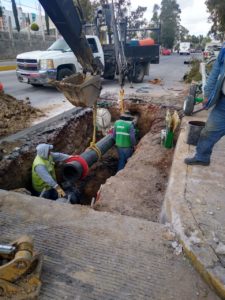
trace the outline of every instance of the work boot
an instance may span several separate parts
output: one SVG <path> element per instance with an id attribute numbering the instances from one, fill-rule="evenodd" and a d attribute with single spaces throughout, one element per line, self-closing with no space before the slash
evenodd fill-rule
<path id="1" fill-rule="evenodd" d="M 190 158 L 186 158 L 184 159 L 184 163 L 188 165 L 198 165 L 207 166 L 211 163 L 210 162 L 206 162 L 202 161 L 199 160 L 194 157 Z"/>

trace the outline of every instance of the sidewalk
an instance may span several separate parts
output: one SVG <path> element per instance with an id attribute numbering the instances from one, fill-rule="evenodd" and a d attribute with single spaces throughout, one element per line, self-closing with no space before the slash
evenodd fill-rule
<path id="1" fill-rule="evenodd" d="M 16 60 L 0 60 L 0 71 L 2 71 L 15 70 L 16 68 Z"/>
<path id="2" fill-rule="evenodd" d="M 169 181 L 163 209 L 167 219 L 167 221 L 171 222 L 182 244 L 187 255 L 191 260 L 193 264 L 210 286 L 215 289 L 222 299 L 225 299 L 225 216 L 225 150 L 225 138 L 222 139 L 214 148 L 210 166 L 206 167 L 202 166 L 188 166 L 183 163 L 184 158 L 194 155 L 195 147 L 186 144 L 186 140 L 189 120 L 198 120 L 205 121 L 206 115 L 202 113 L 194 117 L 184 117 L 181 132 L 176 147 Z"/>

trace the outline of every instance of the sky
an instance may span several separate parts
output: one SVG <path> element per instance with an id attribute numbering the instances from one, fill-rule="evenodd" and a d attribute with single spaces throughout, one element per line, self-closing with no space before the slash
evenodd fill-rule
<path id="1" fill-rule="evenodd" d="M 182 12 L 181 15 L 181 25 L 188 29 L 191 35 L 207 35 L 208 32 L 211 26 L 208 21 L 208 17 L 207 8 L 205 4 L 205 0 L 177 0 Z M 148 20 L 150 20 L 152 16 L 152 12 L 154 4 L 160 5 L 161 0 L 131 0 L 132 8 L 133 9 L 137 8 L 138 5 L 148 7 L 147 11 L 144 16 Z M 38 12 L 37 8 L 38 8 L 38 0 L 16 0 L 17 5 L 22 5 L 23 11 L 28 12 Z M 0 3 L 8 9 L 9 7 L 11 10 L 11 0 L 0 0 Z"/>

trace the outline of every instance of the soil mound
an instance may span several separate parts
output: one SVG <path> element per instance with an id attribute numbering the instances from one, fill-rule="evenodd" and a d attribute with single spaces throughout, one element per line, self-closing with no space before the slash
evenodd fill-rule
<path id="1" fill-rule="evenodd" d="M 34 119 L 43 115 L 43 114 L 40 110 L 33 108 L 30 104 L 28 99 L 28 101 L 18 100 L 15 98 L 3 92 L 0 92 L 0 138 L 19 131 L 29 126 Z"/>

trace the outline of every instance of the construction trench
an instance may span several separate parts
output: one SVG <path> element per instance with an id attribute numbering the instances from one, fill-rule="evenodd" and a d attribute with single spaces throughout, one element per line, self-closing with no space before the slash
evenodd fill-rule
<path id="1" fill-rule="evenodd" d="M 161 145 L 160 136 L 160 132 L 165 126 L 165 120 L 166 108 L 159 107 L 159 105 L 136 101 L 127 101 L 126 106 L 133 115 L 138 116 L 137 127 L 139 131 L 139 141 L 137 149 L 124 170 L 123 170 L 116 175 L 117 170 L 118 156 L 115 146 L 105 153 L 101 159 L 90 168 L 87 176 L 81 180 L 76 181 L 76 187 L 79 191 L 79 199 L 81 205 L 90 205 L 93 199 L 97 197 L 95 205 L 95 209 L 113 212 L 147 219 L 153 221 L 158 221 L 166 187 L 173 153 L 173 149 L 166 149 Z M 91 109 L 74 109 L 46 125 L 37 125 L 30 133 L 27 129 L 14 137 L 2 139 L 1 147 L 5 154 L 3 158 L 0 162 L 0 188 L 7 190 L 14 190 L 22 192 L 31 190 L 31 170 L 32 162 L 35 156 L 35 147 L 40 143 L 49 143 L 54 145 L 54 151 L 77 155 L 81 154 L 89 145 L 92 138 L 93 125 Z M 112 117 L 112 123 L 119 118 L 120 113 L 116 102 L 111 101 L 107 101 L 108 109 Z M 57 172 L 58 182 L 63 183 L 62 172 L 63 166 L 58 165 Z M 101 132 L 98 132 L 98 140 L 103 138 Z"/>
<path id="2" fill-rule="evenodd" d="M 92 109 L 75 108 L 49 120 L 1 139 L 0 146 L 2 155 L 0 162 L 0 214 L 1 242 L 7 244 L 25 234 L 33 237 L 35 249 L 43 255 L 43 263 L 41 275 L 42 284 L 39 299 L 69 300 L 80 299 L 85 300 L 144 299 L 160 300 L 169 299 L 181 300 L 218 299 L 202 280 L 181 252 L 173 232 L 166 226 L 158 223 L 168 180 L 174 150 L 162 147 L 160 133 L 165 127 L 166 107 L 136 99 L 126 100 L 126 108 L 134 115 L 138 116 L 139 142 L 136 150 L 124 169 L 117 173 L 118 156 L 114 145 L 101 159 L 90 168 L 87 177 L 76 182 L 76 187 L 80 193 L 80 205 L 72 205 L 30 196 L 32 162 L 36 154 L 36 146 L 40 143 L 49 143 L 54 145 L 54 150 L 74 155 L 83 153 L 89 146 L 92 139 L 93 128 Z M 116 101 L 103 101 L 99 106 L 107 106 L 112 116 L 112 123 L 119 118 L 120 113 Z M 63 165 L 57 165 L 58 180 L 61 184 Z M 101 140 L 104 136 L 98 131 L 97 138 Z M 91 209 L 93 199 L 97 200 Z M 11 298 L 19 300 L 18 295 Z M 23 294 L 23 299 L 30 299 Z M 175 249 L 170 245 L 176 243 Z M 181 282 L 178 288 L 177 281 Z"/>

